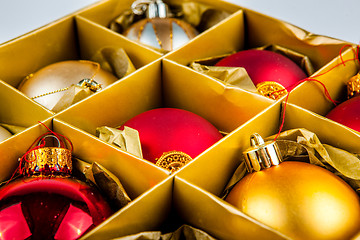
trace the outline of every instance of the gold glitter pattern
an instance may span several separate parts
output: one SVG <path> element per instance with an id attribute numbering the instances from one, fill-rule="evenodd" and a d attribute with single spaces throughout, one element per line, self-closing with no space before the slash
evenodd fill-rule
<path id="1" fill-rule="evenodd" d="M 356 96 L 360 94 L 360 75 L 359 73 L 352 77 L 351 77 L 347 84 L 347 94 L 349 99 Z"/>
<path id="2" fill-rule="evenodd" d="M 24 168 L 25 174 L 30 175 L 51 175 L 55 173 L 62 175 L 67 175 L 71 174 L 72 170 L 72 160 L 71 151 L 65 148 L 51 147 L 46 147 L 33 150 L 28 154 L 26 159 Z"/>
<path id="3" fill-rule="evenodd" d="M 159 159 L 155 159 L 157 160 L 156 165 L 164 168 L 168 170 L 172 173 L 178 170 L 192 160 L 192 158 L 188 155 L 180 151 L 171 151 L 169 152 L 163 153 L 163 154 Z"/>
<path id="4" fill-rule="evenodd" d="M 265 81 L 256 85 L 256 87 L 259 93 L 264 96 L 274 100 L 277 100 L 284 96 L 288 93 L 286 89 L 280 84 L 276 82 L 269 81 Z"/>

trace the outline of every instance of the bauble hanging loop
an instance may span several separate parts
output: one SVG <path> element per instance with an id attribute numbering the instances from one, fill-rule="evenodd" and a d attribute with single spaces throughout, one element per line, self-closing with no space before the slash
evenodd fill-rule
<path id="1" fill-rule="evenodd" d="M 264 142 L 263 138 L 257 133 L 254 133 L 250 138 L 251 147 L 247 149 L 244 153 L 245 161 L 247 169 L 250 173 L 254 171 L 259 171 L 265 168 L 268 168 L 272 166 L 277 165 L 282 161 L 282 157 L 280 151 L 276 142 L 274 141 Z"/>
<path id="2" fill-rule="evenodd" d="M 62 146 L 61 141 L 58 136 L 51 134 L 42 137 L 39 141 L 36 148 L 29 150 L 24 156 L 25 159 L 22 173 L 26 176 L 31 176 L 35 175 L 44 176 L 52 176 L 56 175 L 69 176 L 72 174 L 72 154 L 70 150 Z M 47 138 L 52 138 L 57 141 L 58 145 L 57 147 L 49 147 L 45 146 Z"/>
<path id="3" fill-rule="evenodd" d="M 154 18 L 164 18 L 169 17 L 172 15 L 169 10 L 168 6 L 161 0 L 136 0 L 131 6 L 131 8 L 134 14 L 139 15 L 146 13 L 147 18 L 151 19 Z"/>

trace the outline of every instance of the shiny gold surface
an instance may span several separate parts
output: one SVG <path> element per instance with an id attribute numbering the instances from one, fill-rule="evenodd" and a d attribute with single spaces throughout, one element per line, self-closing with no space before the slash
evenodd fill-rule
<path id="1" fill-rule="evenodd" d="M 360 94 L 360 75 L 359 73 L 352 77 L 351 77 L 347 84 L 347 90 L 348 98 L 351 98 L 356 96 Z"/>
<path id="2" fill-rule="evenodd" d="M 157 158 L 156 165 L 157 165 L 166 169 L 173 173 L 174 172 L 178 170 L 192 160 L 192 158 L 187 154 L 180 151 L 171 151 L 169 152 L 163 153 L 163 154 L 158 160 Z"/>
<path id="3" fill-rule="evenodd" d="M 30 151 L 26 157 L 24 169 L 26 174 L 31 175 L 49 175 L 58 173 L 60 174 L 62 173 L 67 175 L 71 174 L 72 170 L 72 158 L 71 151 L 65 148 L 49 147 L 43 147 L 45 148 L 40 148 Z"/>
<path id="4" fill-rule="evenodd" d="M 256 85 L 256 87 L 259 93 L 264 96 L 270 98 L 274 100 L 277 100 L 284 96 L 288 93 L 286 89 L 280 84 L 276 82 L 266 81 L 267 82 L 263 82 Z"/>
<path id="5" fill-rule="evenodd" d="M 327 170 L 309 164 L 298 162 L 283 162 L 283 163 L 265 170 L 248 175 L 239 182 L 231 191 L 226 200 L 248 215 L 294 239 L 348 239 L 360 230 L 360 205 L 359 198 L 355 192 L 344 182 Z"/>
<path id="6" fill-rule="evenodd" d="M 19 85 L 19 90 L 29 97 L 32 98 L 36 97 L 34 100 L 47 108 L 51 110 L 61 98 L 65 92 L 60 89 L 69 88 L 72 84 L 76 85 L 82 80 L 92 78 L 104 88 L 117 80 L 117 78 L 110 73 L 99 68 L 97 63 L 89 61 L 81 61 L 71 60 L 69 61 L 65 61 L 59 62 L 49 65 L 30 75 Z"/>

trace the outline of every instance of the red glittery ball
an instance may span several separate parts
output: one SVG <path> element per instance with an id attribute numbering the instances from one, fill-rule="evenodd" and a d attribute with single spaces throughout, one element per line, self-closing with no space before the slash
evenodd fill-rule
<path id="1" fill-rule="evenodd" d="M 173 108 L 158 108 L 140 114 L 126 122 L 123 126 L 127 126 L 137 130 L 139 133 L 144 158 L 155 163 L 157 158 L 161 157 L 163 153 L 171 151 L 180 151 L 185 153 L 194 158 L 223 137 L 216 128 L 209 122 L 203 118 L 191 112 L 185 110 Z"/>
<path id="2" fill-rule="evenodd" d="M 265 50 L 257 50 L 254 49 L 250 50 L 246 50 L 238 52 L 227 57 L 219 61 L 215 66 L 234 67 L 241 67 L 245 68 L 249 76 L 252 80 L 255 85 L 267 81 L 277 82 L 286 88 L 295 84 L 300 80 L 304 79 L 307 77 L 303 70 L 296 64 L 288 58 L 280 54 L 271 51 Z"/>
<path id="3" fill-rule="evenodd" d="M 329 112 L 326 116 L 328 118 L 339 123 L 344 125 L 357 131 L 360 131 L 360 96 L 356 96 L 340 104 Z"/>

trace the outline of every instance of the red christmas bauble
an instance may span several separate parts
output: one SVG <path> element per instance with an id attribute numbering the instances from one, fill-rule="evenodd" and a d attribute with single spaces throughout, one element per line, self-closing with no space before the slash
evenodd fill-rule
<path id="1" fill-rule="evenodd" d="M 280 54 L 271 51 L 265 50 L 260 50 L 252 49 L 238 52 L 227 57 L 219 61 L 215 66 L 234 67 L 241 67 L 245 68 L 249 76 L 252 80 L 255 85 L 266 81 L 271 82 L 276 82 L 280 84 L 285 88 L 286 88 L 295 84 L 300 80 L 304 79 L 307 77 L 304 71 L 296 64 L 288 58 Z"/>
<path id="2" fill-rule="evenodd" d="M 0 231 L 2 239 L 76 239 L 109 217 L 112 213 L 110 208 L 97 190 L 82 182 L 72 178 L 56 177 L 52 178 L 34 177 L 16 180 L 4 186 L 0 191 Z"/>
<path id="3" fill-rule="evenodd" d="M 127 121 L 123 126 L 127 126 L 132 128 L 138 130 L 139 134 L 144 158 L 155 163 L 157 158 L 159 158 L 165 153 L 171 151 L 180 151 L 194 158 L 223 137 L 216 128 L 209 122 L 203 118 L 191 112 L 185 110 L 173 108 L 158 108 L 142 113 Z"/>
<path id="4" fill-rule="evenodd" d="M 360 96 L 356 96 L 340 104 L 330 111 L 326 116 L 326 117 L 330 119 L 346 126 L 360 132 Z"/>
<path id="5" fill-rule="evenodd" d="M 112 210 L 108 204 L 97 189 L 72 177 L 72 157 L 71 150 L 64 148 L 64 142 L 57 136 L 48 133 L 39 139 L 37 147 L 31 148 L 20 160 L 20 172 L 23 176 L 4 185 L 0 190 L 0 239 L 77 239 L 86 232 L 102 222 L 112 214 Z M 49 137 L 57 139 L 59 147 L 46 147 L 46 140 Z"/>

